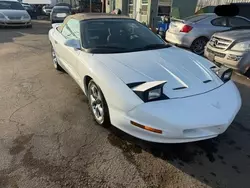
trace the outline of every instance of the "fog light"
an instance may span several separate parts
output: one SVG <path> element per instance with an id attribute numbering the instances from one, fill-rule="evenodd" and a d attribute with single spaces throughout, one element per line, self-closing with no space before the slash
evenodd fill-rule
<path id="1" fill-rule="evenodd" d="M 243 57 L 241 56 L 240 56 L 229 54 L 227 58 L 229 60 L 238 61 Z"/>

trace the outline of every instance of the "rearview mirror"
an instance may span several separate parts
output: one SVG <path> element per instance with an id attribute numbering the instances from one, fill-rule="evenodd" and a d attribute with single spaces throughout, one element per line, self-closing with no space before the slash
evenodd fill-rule
<path id="1" fill-rule="evenodd" d="M 75 49 L 80 50 L 81 48 L 80 40 L 74 39 L 70 39 L 66 40 L 64 44 L 69 47 L 71 47 Z"/>

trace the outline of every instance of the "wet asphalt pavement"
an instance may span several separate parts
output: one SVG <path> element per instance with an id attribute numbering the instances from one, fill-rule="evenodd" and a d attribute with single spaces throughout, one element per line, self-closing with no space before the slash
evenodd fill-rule
<path id="1" fill-rule="evenodd" d="M 72 188 L 79 187 L 142 188 L 174 188 L 209 187 L 248 188 L 250 175 L 250 80 L 238 75 L 233 76 L 242 96 L 243 106 L 231 127 L 222 135 L 215 139 L 195 143 L 183 144 L 156 144 L 143 141 L 132 137 L 112 127 L 104 128 L 95 124 L 88 109 L 86 98 L 77 85 L 66 73 L 60 73 L 54 70 L 51 60 L 49 42 L 47 38 L 47 34 L 50 26 L 46 21 L 35 22 L 33 29 L 0 29 L 0 146 L 0 188 L 54 188 L 67 187 Z"/>

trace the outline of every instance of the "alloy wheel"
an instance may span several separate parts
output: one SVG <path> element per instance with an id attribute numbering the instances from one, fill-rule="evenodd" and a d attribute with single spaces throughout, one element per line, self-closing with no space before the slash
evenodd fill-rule
<path id="1" fill-rule="evenodd" d="M 104 106 L 100 90 L 99 89 L 95 84 L 91 84 L 89 94 L 90 106 L 96 120 L 99 124 L 103 124 L 105 115 L 104 112 Z"/>

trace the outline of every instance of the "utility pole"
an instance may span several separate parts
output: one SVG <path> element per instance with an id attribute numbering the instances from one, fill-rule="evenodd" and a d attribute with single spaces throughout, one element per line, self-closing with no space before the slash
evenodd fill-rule
<path id="1" fill-rule="evenodd" d="M 101 0 L 102 4 L 102 14 L 104 11 L 104 4 L 105 0 Z"/>
<path id="2" fill-rule="evenodd" d="M 90 0 L 90 12 L 92 12 L 92 0 Z"/>

